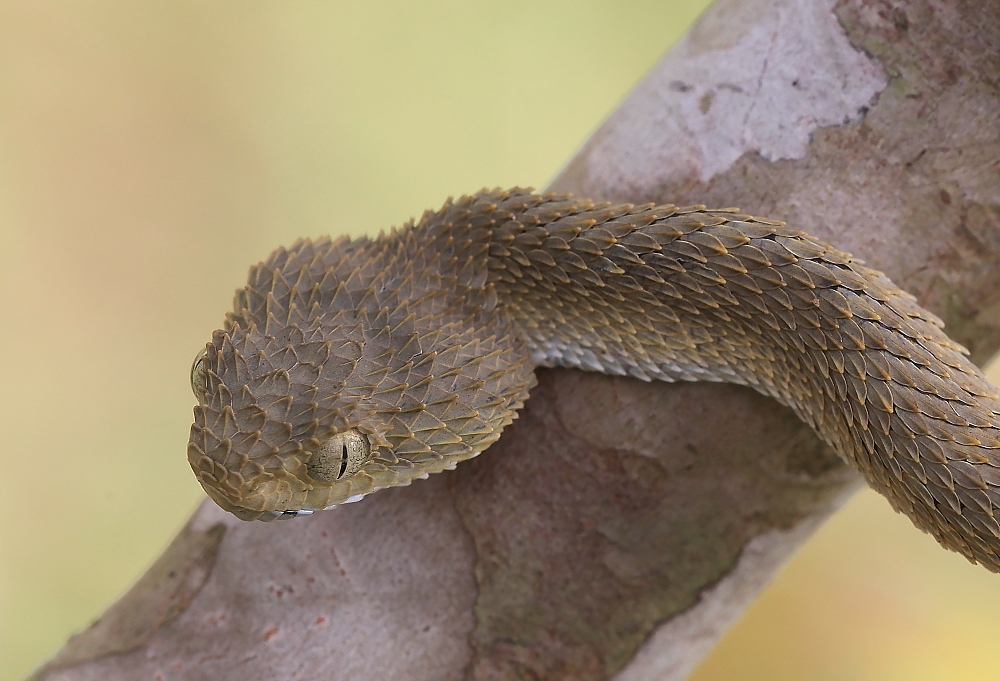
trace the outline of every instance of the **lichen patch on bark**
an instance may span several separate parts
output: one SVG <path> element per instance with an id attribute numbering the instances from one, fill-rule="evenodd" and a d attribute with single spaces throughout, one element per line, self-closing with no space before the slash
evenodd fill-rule
<path id="1" fill-rule="evenodd" d="M 604 173 L 620 173 L 623 186 L 640 189 L 628 179 L 641 174 L 643 183 L 672 183 L 686 176 L 705 182 L 729 169 L 738 158 L 753 151 L 770 162 L 803 157 L 815 128 L 859 122 L 888 81 L 880 65 L 850 43 L 830 9 L 833 1 L 787 0 L 722 0 L 711 7 L 684 39 L 674 47 L 646 80 L 628 98 L 621 113 L 591 139 L 582 156 L 571 163 L 564 175 L 583 170 L 573 164 L 588 156 L 587 166 L 599 165 Z"/>

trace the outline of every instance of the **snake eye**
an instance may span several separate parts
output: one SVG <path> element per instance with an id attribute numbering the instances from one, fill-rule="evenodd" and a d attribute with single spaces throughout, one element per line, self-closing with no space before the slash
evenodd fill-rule
<path id="1" fill-rule="evenodd" d="M 344 479 L 357 473 L 371 457 L 371 448 L 367 436 L 354 429 L 331 436 L 310 459 L 307 465 L 307 470 L 310 476 L 317 480 L 328 482 Z"/>
<path id="2" fill-rule="evenodd" d="M 204 367 L 207 350 L 207 348 L 201 350 L 196 356 L 192 364 L 190 378 L 192 390 L 194 394 L 200 403 L 204 403 L 207 395 L 207 391 L 206 376 L 204 371 Z"/>

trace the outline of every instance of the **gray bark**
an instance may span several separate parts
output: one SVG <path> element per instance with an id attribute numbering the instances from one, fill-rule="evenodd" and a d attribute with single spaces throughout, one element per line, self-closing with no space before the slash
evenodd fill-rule
<path id="1" fill-rule="evenodd" d="M 151 570 L 91 628 L 75 637 L 34 677 L 38 679 L 386 679 L 682 679 L 793 551 L 859 485 L 857 477 L 788 410 L 746 388 L 703 384 L 654 384 L 571 371 L 543 371 L 524 413 L 489 452 L 451 472 L 406 488 L 386 490 L 356 504 L 285 523 L 240 523 L 206 502 Z M 949 331 L 982 364 L 1000 345 L 1000 7 L 975 0 L 719 0 L 607 120 L 553 183 L 553 189 L 622 201 L 739 206 L 747 212 L 780 219 L 866 258 L 947 321 Z"/>

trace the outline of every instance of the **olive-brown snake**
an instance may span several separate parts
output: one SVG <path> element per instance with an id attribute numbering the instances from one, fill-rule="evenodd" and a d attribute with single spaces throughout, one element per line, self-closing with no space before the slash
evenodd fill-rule
<path id="1" fill-rule="evenodd" d="M 728 208 L 612 205 L 556 194 L 540 195 L 517 189 L 466 196 L 378 238 L 302 240 L 254 267 L 225 324 L 195 361 L 191 382 L 199 399 L 188 450 L 189 461 L 205 490 L 220 506 L 247 520 L 300 515 L 358 499 L 374 490 L 408 483 L 479 454 L 498 438 L 527 398 L 536 366 L 567 366 L 652 380 L 707 380 L 745 384 L 788 405 L 898 509 L 943 545 L 1000 572 L 1000 402 L 996 391 L 941 329 L 942 323 L 880 273 L 802 232 Z"/>

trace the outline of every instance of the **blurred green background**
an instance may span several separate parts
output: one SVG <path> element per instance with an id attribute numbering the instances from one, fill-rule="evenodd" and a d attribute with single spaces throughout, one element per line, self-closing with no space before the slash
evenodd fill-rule
<path id="1" fill-rule="evenodd" d="M 372 232 L 440 204 L 446 196 L 498 185 L 545 185 L 601 120 L 708 3 L 704 0 L 461 0 L 355 2 L 182 0 L 148 3 L 119 0 L 1 0 L 0 22 L 0 355 L 3 359 L 0 539 L 0 679 L 20 679 L 90 621 L 149 565 L 203 497 L 183 457 L 193 401 L 187 381 L 191 359 L 220 322 L 249 264 L 300 235 Z M 698 672 L 696 680 L 994 680 L 998 675 L 992 653 L 1000 620 L 1000 578 L 939 549 L 872 494 L 864 491 L 816 535 Z"/>

